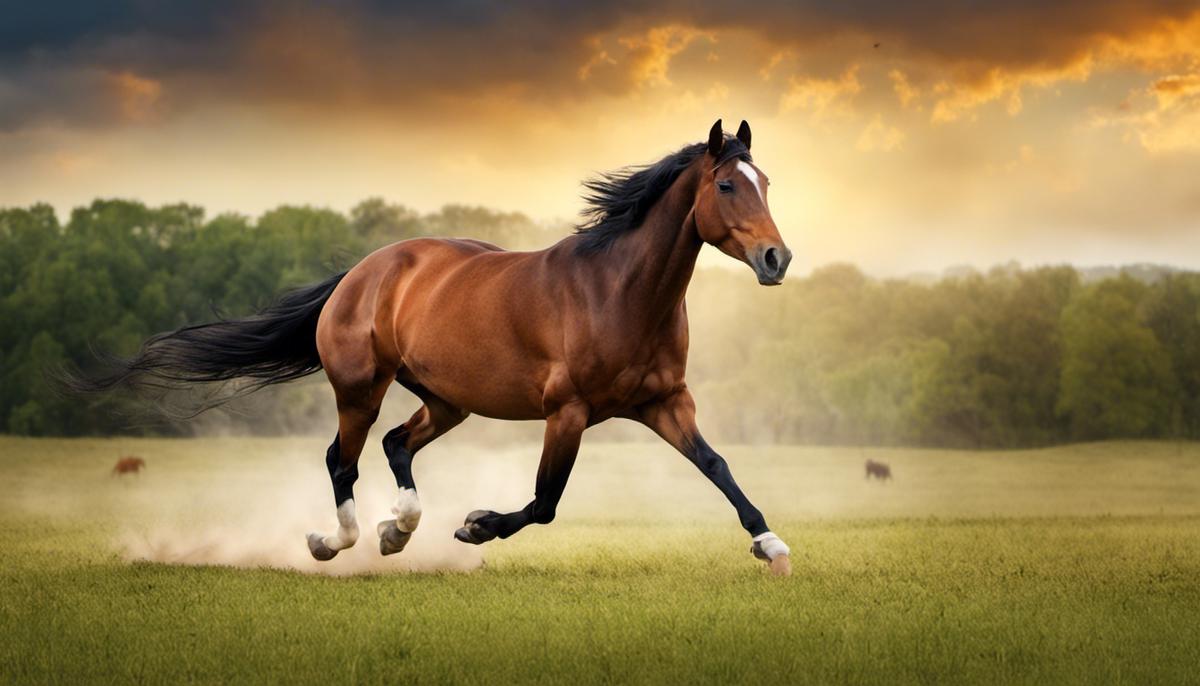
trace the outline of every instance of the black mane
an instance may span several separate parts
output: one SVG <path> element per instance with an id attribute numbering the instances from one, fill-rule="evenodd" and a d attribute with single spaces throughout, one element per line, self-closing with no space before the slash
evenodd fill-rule
<path id="1" fill-rule="evenodd" d="M 576 247 L 577 254 L 589 254 L 604 251 L 620 236 L 641 224 L 649 210 L 691 163 L 706 151 L 706 142 L 689 145 L 653 164 L 645 166 L 627 167 L 587 180 L 583 184 L 587 192 L 584 197 L 589 206 L 582 212 L 585 219 L 574 231 L 581 238 Z M 727 136 L 717 165 L 736 158 L 751 162 L 748 148 L 734 137 Z"/>

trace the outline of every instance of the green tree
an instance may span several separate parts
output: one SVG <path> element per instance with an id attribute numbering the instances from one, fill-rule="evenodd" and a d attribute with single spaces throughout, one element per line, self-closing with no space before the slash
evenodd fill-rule
<path id="1" fill-rule="evenodd" d="M 1200 438 L 1200 274 L 1169 274 L 1150 291 L 1145 304 L 1146 322 L 1171 358 L 1172 375 L 1176 383 L 1177 392 L 1172 413 L 1173 432 L 1176 437 Z"/>
<path id="2" fill-rule="evenodd" d="M 1172 398 L 1175 392 L 1175 380 L 1171 374 L 1171 359 L 1152 329 L 1139 320 L 1138 307 L 1147 294 L 1147 286 L 1124 275 L 1081 290 L 1064 310 L 1062 323 L 1064 354 L 1058 411 L 1069 420 L 1073 439 L 1094 439 L 1161 435 L 1171 427 Z"/>

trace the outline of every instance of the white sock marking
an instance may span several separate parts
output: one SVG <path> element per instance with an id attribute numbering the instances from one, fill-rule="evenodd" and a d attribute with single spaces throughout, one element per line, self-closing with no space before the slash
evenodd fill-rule
<path id="1" fill-rule="evenodd" d="M 355 512 L 355 504 L 353 499 L 347 499 L 337 509 L 337 515 L 339 523 L 339 528 L 337 533 L 323 539 L 325 545 L 332 550 L 336 551 L 348 548 L 354 545 L 358 539 L 359 533 Z"/>
<path id="2" fill-rule="evenodd" d="M 779 537 L 772 532 L 768 531 L 753 538 L 753 541 L 759 543 L 764 553 L 772 562 L 778 555 L 790 555 L 790 549 Z"/>
<path id="3" fill-rule="evenodd" d="M 753 167 L 747 163 L 739 160 L 736 167 L 740 171 L 748 178 L 755 188 L 759 195 L 761 200 L 765 203 L 765 198 L 759 182 L 759 176 Z"/>
<path id="4" fill-rule="evenodd" d="M 391 512 L 396 516 L 397 528 L 402 532 L 409 533 L 415 531 L 421 518 L 422 510 L 420 502 L 415 489 L 409 488 L 401 488 Z"/>

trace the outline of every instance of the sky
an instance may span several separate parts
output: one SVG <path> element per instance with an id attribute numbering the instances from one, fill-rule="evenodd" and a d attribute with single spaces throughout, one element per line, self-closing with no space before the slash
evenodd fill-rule
<path id="1" fill-rule="evenodd" d="M 453 201 L 523 212 L 537 219 L 575 221 L 582 206 L 580 181 L 598 172 L 655 160 L 685 144 L 701 141 L 717 117 L 732 131 L 743 118 L 752 124 L 754 161 L 771 177 L 771 210 L 801 269 L 844 260 L 883 275 L 1009 262 L 1092 265 L 1150 262 L 1200 269 L 1200 3 L 1143 1 L 777 2 L 496 2 L 441 0 L 435 3 L 218 1 L 1 2 L 0 77 L 0 206 L 54 205 L 62 216 L 97 197 L 135 198 L 154 205 L 181 201 L 253 215 L 285 202 L 346 209 L 372 195 L 428 212 Z"/>

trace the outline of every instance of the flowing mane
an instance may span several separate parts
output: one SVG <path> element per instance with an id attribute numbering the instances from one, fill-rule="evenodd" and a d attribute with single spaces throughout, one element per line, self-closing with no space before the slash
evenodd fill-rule
<path id="1" fill-rule="evenodd" d="M 584 182 L 586 192 L 584 198 L 588 205 L 582 213 L 585 219 L 574 231 L 582 238 L 576 246 L 576 254 L 591 254 L 604 251 L 621 235 L 636 228 L 641 224 L 649 210 L 692 162 L 706 151 L 705 142 L 689 145 L 651 165 L 625 167 L 616 171 L 605 173 Z M 736 158 L 749 162 L 751 158 L 747 147 L 735 137 L 727 136 L 717 165 Z"/>

